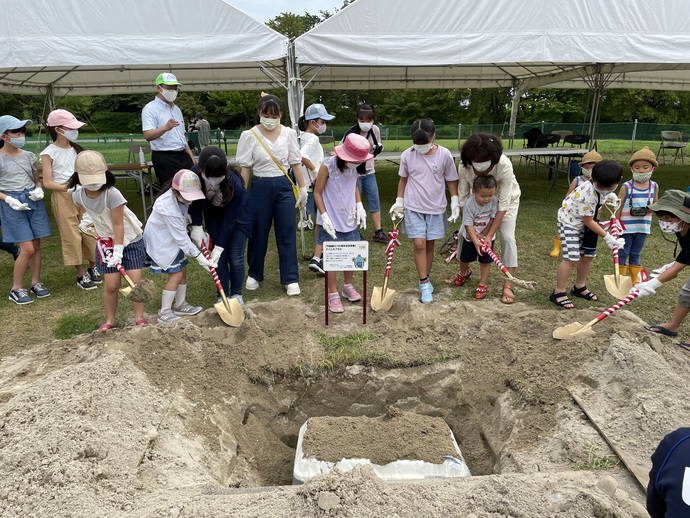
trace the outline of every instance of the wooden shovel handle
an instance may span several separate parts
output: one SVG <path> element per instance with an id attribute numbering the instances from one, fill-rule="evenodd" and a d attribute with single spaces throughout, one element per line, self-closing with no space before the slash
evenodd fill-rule
<path id="1" fill-rule="evenodd" d="M 135 288 L 135 285 L 124 269 L 120 263 L 116 263 L 116 267 L 121 275 L 123 276 L 131 288 Z M 101 252 L 105 255 L 108 260 L 112 259 L 112 254 L 107 248 L 103 247 L 99 244 Z"/>

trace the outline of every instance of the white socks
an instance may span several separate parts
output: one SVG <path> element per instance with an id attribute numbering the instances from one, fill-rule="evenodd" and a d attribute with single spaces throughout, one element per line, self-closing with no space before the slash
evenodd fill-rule
<path id="1" fill-rule="evenodd" d="M 161 311 L 170 311 L 174 299 L 176 295 L 175 291 L 162 290 L 162 304 Z"/>
<path id="2" fill-rule="evenodd" d="M 187 287 L 186 284 L 179 284 L 175 293 L 175 306 L 179 308 L 183 306 L 185 302 L 186 296 L 186 291 Z"/>

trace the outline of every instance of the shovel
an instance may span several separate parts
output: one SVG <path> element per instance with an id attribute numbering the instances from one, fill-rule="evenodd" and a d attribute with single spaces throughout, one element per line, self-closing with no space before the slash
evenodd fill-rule
<path id="1" fill-rule="evenodd" d="M 392 305 L 395 293 L 394 289 L 388 289 L 388 285 L 394 247 L 400 245 L 397 240 L 398 232 L 398 226 L 404 217 L 404 213 L 400 211 L 395 211 L 393 219 L 393 229 L 389 234 L 389 242 L 387 248 L 387 260 L 383 288 L 375 287 L 373 288 L 371 300 L 371 306 L 374 311 L 382 310 L 386 311 L 390 309 Z"/>
<path id="2" fill-rule="evenodd" d="M 607 291 L 613 296 L 619 299 L 626 298 L 632 287 L 632 282 L 630 276 L 620 276 L 619 264 L 618 247 L 616 246 L 612 250 L 614 267 L 614 275 L 605 275 L 604 279 Z M 615 216 L 615 212 L 618 208 L 620 204 L 620 199 L 613 209 L 608 204 L 604 204 L 611 214 L 608 226 L 614 238 L 618 239 L 619 222 Z"/>
<path id="3" fill-rule="evenodd" d="M 592 330 L 593 325 L 602 320 L 638 296 L 637 290 L 628 295 L 617 303 L 610 307 L 584 326 L 578 322 L 575 322 L 558 328 L 554 330 L 553 337 L 557 339 L 565 339 L 576 338 L 586 336 L 592 336 L 595 334 Z"/>
<path id="4" fill-rule="evenodd" d="M 210 269 L 222 300 L 221 302 L 217 302 L 214 306 L 221 319 L 228 325 L 234 327 L 240 326 L 245 317 L 242 307 L 236 298 L 227 299 L 217 274 L 215 268 L 211 267 Z M 204 241 L 202 241 L 201 248 L 205 258 L 210 260 L 210 255 Z"/>
<path id="5" fill-rule="evenodd" d="M 535 290 L 536 284 L 534 281 L 527 281 L 516 278 L 510 274 L 510 273 L 507 269 L 502 263 L 491 247 L 485 244 L 482 249 L 487 253 L 499 268 L 503 272 L 507 279 L 515 285 L 528 290 L 533 291 Z"/>

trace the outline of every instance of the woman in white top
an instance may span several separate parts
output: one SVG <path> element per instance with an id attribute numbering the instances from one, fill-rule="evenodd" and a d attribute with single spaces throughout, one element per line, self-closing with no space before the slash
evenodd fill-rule
<path id="1" fill-rule="evenodd" d="M 264 266 L 268 243 L 268 235 L 273 224 L 279 257 L 280 283 L 286 287 L 288 296 L 300 294 L 297 258 L 295 208 L 308 200 L 301 164 L 302 157 L 294 130 L 281 125 L 282 107 L 280 100 L 274 95 L 263 95 L 260 101 L 257 112 L 257 124 L 252 129 L 242 132 L 238 144 L 236 157 L 241 166 L 241 175 L 247 185 L 252 170 L 249 198 L 255 210 L 254 230 L 248 244 L 247 257 L 249 267 L 246 290 L 256 290 L 264 277 Z M 291 182 L 285 173 L 291 166 L 300 194 L 296 204 Z"/>
<path id="2" fill-rule="evenodd" d="M 485 232 L 485 241 L 490 244 L 500 227 L 501 235 L 501 260 L 512 276 L 518 264 L 517 248 L 515 237 L 515 228 L 521 193 L 519 185 L 515 177 L 510 159 L 502 153 L 502 144 L 500 138 L 492 134 L 479 132 L 471 135 L 464 144 L 461 150 L 461 160 L 458 167 L 459 181 L 458 191 L 459 203 L 462 208 L 470 195 L 475 175 L 490 175 L 495 177 L 497 181 L 496 195 L 498 199 L 498 210 L 491 226 Z M 512 283 L 504 281 L 501 303 L 510 304 L 515 303 L 515 295 L 512 288 Z"/>

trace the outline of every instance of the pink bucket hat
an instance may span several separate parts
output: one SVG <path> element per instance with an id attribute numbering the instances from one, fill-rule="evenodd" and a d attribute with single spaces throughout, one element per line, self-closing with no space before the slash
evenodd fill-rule
<path id="1" fill-rule="evenodd" d="M 201 183 L 199 178 L 192 170 L 182 169 L 177 172 L 173 178 L 172 187 L 179 192 L 182 197 L 187 200 L 192 201 L 205 198 L 201 188 Z"/>
<path id="2" fill-rule="evenodd" d="M 334 151 L 337 156 L 343 160 L 355 163 L 361 163 L 371 159 L 375 156 L 370 153 L 370 142 L 364 137 L 355 133 L 351 133 L 346 136 L 342 144 L 335 147 Z"/>
<path id="3" fill-rule="evenodd" d="M 71 130 L 78 129 L 87 124 L 77 120 L 75 116 L 69 111 L 62 109 L 58 109 L 51 112 L 50 113 L 46 121 L 48 126 L 55 127 L 63 127 Z"/>

